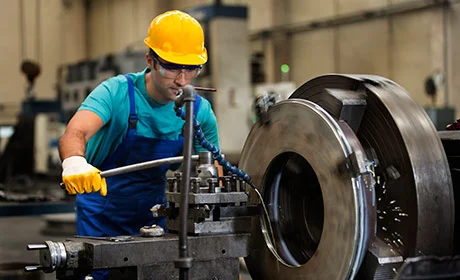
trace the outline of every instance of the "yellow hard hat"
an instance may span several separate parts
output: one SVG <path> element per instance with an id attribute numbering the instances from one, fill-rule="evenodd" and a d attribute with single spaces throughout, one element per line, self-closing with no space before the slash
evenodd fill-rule
<path id="1" fill-rule="evenodd" d="M 183 65 L 200 65 L 206 63 L 207 59 L 207 51 L 204 45 L 204 33 L 202 28 L 198 21 L 189 15 L 183 12 L 176 10 L 172 10 L 159 15 L 153 19 L 148 30 L 148 34 L 144 41 L 144 43 L 163 59 L 171 63 Z"/>

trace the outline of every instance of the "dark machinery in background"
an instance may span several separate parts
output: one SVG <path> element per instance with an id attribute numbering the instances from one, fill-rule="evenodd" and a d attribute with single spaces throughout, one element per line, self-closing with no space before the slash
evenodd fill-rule
<path id="1" fill-rule="evenodd" d="M 27 60 L 22 63 L 21 68 L 21 72 L 26 75 L 27 79 L 29 83 L 26 93 L 26 98 L 29 99 L 33 99 L 34 97 L 33 89 L 35 80 L 39 75 L 41 71 L 40 67 L 38 64 Z"/>
<path id="2" fill-rule="evenodd" d="M 394 82 L 377 76 L 328 75 L 313 79 L 296 90 L 289 99 L 275 104 L 253 127 L 244 146 L 239 167 L 251 176 L 264 201 L 267 212 L 261 206 L 258 195 L 235 178 L 227 177 L 216 178 L 211 171 L 207 176 L 190 178 L 191 191 L 188 204 L 189 252 L 195 262 L 189 264 L 191 279 L 236 279 L 238 274 L 237 257 L 244 257 L 252 279 L 453 279 L 460 277 L 459 260 L 460 244 L 458 160 L 460 131 L 447 131 L 438 133 L 422 107 L 414 101 L 406 91 Z M 28 267 L 28 270 L 56 271 L 58 279 L 70 279 L 85 275 L 94 269 L 109 269 L 117 279 L 172 279 L 177 277 L 177 229 L 178 185 L 181 175 L 168 179 L 168 209 L 157 206 L 153 208 L 154 215 L 168 215 L 167 225 L 168 233 L 161 235 L 155 227 L 145 227 L 140 237 L 72 238 L 62 242 L 47 241 L 43 244 L 29 245 L 29 249 L 40 249 L 40 265 Z M 203 170 L 212 169 L 206 156 L 201 156 Z"/>
<path id="3" fill-rule="evenodd" d="M 82 61 L 74 64 L 62 65 L 57 72 L 56 99 L 43 99 L 37 98 L 34 89 L 35 81 L 41 71 L 40 65 L 32 61 L 24 61 L 21 66 L 21 71 L 26 77 L 28 85 L 17 121 L 13 128 L 13 132 L 0 156 L 0 201 L 8 204 L 1 204 L 0 216 L 21 215 L 35 215 L 48 213 L 73 212 L 73 203 L 55 204 L 39 204 L 33 205 L 29 202 L 45 202 L 68 199 L 63 192 L 56 188 L 56 182 L 59 182 L 62 171 L 59 156 L 57 151 L 58 139 L 62 134 L 67 123 L 90 92 L 103 80 L 121 73 L 140 71 L 145 65 L 145 52 L 127 52 L 112 54 L 97 59 Z M 10 204 L 28 202 L 29 205 Z"/>
<path id="4" fill-rule="evenodd" d="M 50 139 L 38 139 L 37 130 L 41 129 L 42 121 L 37 126 L 37 116 L 41 114 L 46 114 L 55 115 L 56 119 L 60 110 L 59 102 L 55 100 L 51 101 L 47 100 L 37 100 L 34 91 L 35 80 L 39 75 L 41 71 L 39 65 L 31 61 L 24 61 L 21 66 L 21 72 L 26 76 L 28 83 L 24 100 L 22 103 L 22 110 L 18 117 L 17 123 L 13 129 L 13 133 L 3 151 L 0 155 L 0 184 L 2 184 L 2 194 L 0 197 L 0 201 L 28 202 L 54 200 L 56 193 L 51 190 L 43 184 L 37 184 L 37 180 L 46 181 L 55 181 L 60 172 L 53 172 L 49 159 L 50 154 L 48 149 L 43 153 L 39 154 L 37 150 L 37 144 L 40 140 L 49 142 Z M 50 172 L 41 173 L 37 167 L 41 159 L 40 156 L 44 158 L 44 166 L 39 166 Z M 48 137 L 53 133 L 49 131 L 43 133 Z M 50 146 L 51 142 L 44 145 Z"/>
<path id="5" fill-rule="evenodd" d="M 127 51 L 120 53 L 107 55 L 97 59 L 87 60 L 72 64 L 62 66 L 58 72 L 58 81 L 57 88 L 58 98 L 61 104 L 62 119 L 64 123 L 67 123 L 84 100 L 96 86 L 104 80 L 122 73 L 125 73 L 141 71 L 145 66 L 145 52 L 135 52 Z"/>
<path id="6" fill-rule="evenodd" d="M 425 78 L 424 84 L 425 92 L 431 99 L 431 104 L 425 107 L 425 110 L 431 119 L 436 129 L 441 131 L 446 129 L 446 126 L 451 123 L 455 120 L 455 108 L 448 106 L 446 99 L 444 102 L 444 106 L 438 106 L 437 97 L 439 90 L 443 88 L 447 91 L 445 80 L 446 73 L 439 71 L 441 70 L 436 70 L 431 74 Z M 447 98 L 447 95 L 444 96 Z"/>
<path id="7" fill-rule="evenodd" d="M 17 175 L 29 175 L 33 173 L 33 160 L 26 160 L 32 156 L 33 156 L 33 138 L 33 134 L 24 135 L 24 132 L 29 131 L 29 132 L 34 130 L 34 126 L 33 117 L 25 115 L 20 117 L 17 125 L 15 131 L 19 131 L 19 133 L 13 134 L 9 142 L 0 158 L 0 182 L 5 183 L 10 178 Z M 29 84 L 26 91 L 26 100 L 30 100 L 34 99 L 33 87 L 35 83 L 35 79 L 40 75 L 40 66 L 32 61 L 24 61 L 21 66 L 21 71 L 27 78 Z"/>

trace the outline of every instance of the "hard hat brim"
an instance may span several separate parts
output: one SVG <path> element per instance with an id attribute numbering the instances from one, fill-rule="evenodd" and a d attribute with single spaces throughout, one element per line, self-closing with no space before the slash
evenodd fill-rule
<path id="1" fill-rule="evenodd" d="M 158 48 L 151 47 L 146 37 L 144 41 L 145 45 L 150 48 L 162 59 L 170 63 L 172 63 L 182 65 L 202 65 L 206 63 L 208 58 L 207 51 L 205 47 L 203 47 L 203 52 L 200 54 L 180 54 L 172 52 L 165 52 Z"/>

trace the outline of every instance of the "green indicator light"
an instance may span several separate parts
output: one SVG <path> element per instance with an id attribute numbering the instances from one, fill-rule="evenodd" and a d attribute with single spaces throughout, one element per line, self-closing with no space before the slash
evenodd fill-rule
<path id="1" fill-rule="evenodd" d="M 291 70 L 290 69 L 289 65 L 285 64 L 282 64 L 281 66 L 281 70 L 283 73 L 287 73 Z"/>

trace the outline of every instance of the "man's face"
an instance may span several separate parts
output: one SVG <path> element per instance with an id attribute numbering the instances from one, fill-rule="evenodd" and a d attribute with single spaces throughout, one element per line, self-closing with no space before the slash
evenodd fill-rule
<path id="1" fill-rule="evenodd" d="M 165 104 L 175 100 L 178 92 L 181 88 L 188 84 L 191 84 L 193 79 L 197 76 L 192 74 L 193 70 L 179 69 L 166 69 L 159 64 L 160 63 L 166 67 L 172 66 L 175 64 L 171 64 L 159 58 L 154 59 L 150 54 L 147 54 L 147 63 L 151 70 L 150 75 L 153 87 L 153 97 L 155 101 L 161 104 Z"/>

